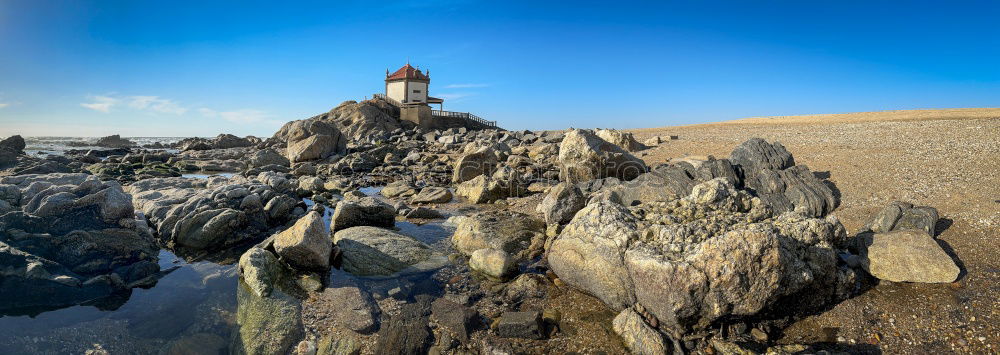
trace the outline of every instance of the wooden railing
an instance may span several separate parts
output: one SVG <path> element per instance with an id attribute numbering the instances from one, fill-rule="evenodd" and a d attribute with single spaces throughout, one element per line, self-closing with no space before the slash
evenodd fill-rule
<path id="1" fill-rule="evenodd" d="M 381 93 L 377 93 L 373 94 L 373 98 L 376 98 L 381 99 L 397 107 L 402 107 L 403 105 L 402 103 Z"/>
<path id="2" fill-rule="evenodd" d="M 483 125 L 487 127 L 496 128 L 496 121 L 488 121 L 471 113 L 465 112 L 457 112 L 438 110 L 432 110 L 432 115 L 436 116 L 451 117 L 461 118 Z"/>
<path id="3" fill-rule="evenodd" d="M 438 110 L 432 110 L 432 115 L 436 116 L 449 117 L 462 118 L 489 128 L 498 128 L 496 121 L 489 121 L 482 118 L 471 113 L 465 112 L 457 112 Z M 380 93 L 373 94 L 373 98 L 381 99 L 397 107 L 402 108 L 404 105 L 398 101 L 387 96 L 387 95 Z"/>

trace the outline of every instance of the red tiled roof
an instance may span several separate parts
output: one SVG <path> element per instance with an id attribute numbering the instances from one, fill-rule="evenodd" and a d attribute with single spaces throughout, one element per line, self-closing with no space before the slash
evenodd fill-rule
<path id="1" fill-rule="evenodd" d="M 422 73 L 420 70 L 413 67 L 409 64 L 407 64 L 395 72 L 390 75 L 386 77 L 386 80 L 409 79 L 426 80 L 430 80 L 430 78 Z"/>

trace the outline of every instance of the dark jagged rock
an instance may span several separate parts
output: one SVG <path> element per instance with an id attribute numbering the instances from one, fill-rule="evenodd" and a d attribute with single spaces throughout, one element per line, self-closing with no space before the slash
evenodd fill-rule
<path id="1" fill-rule="evenodd" d="M 730 159 L 733 163 L 742 167 L 745 172 L 755 172 L 761 170 L 784 170 L 796 164 L 791 154 L 781 143 L 777 142 L 771 144 L 760 138 L 753 138 L 736 147 L 730 155 Z"/>
<path id="2" fill-rule="evenodd" d="M 134 220 L 130 197 L 115 182 L 102 182 L 91 176 L 83 174 L 51 174 L 47 175 L 24 175 L 0 178 L 0 204 L 15 209 L 0 216 L 0 265 L 5 265 L 0 274 L 0 314 L 32 314 L 105 298 L 137 286 L 147 286 L 154 283 L 160 270 L 157 261 L 157 248 L 151 235 Z M 103 307 L 117 308 L 121 302 L 111 302 Z"/>
<path id="3" fill-rule="evenodd" d="M 896 201 L 887 206 L 876 215 L 865 226 L 865 230 L 877 233 L 885 233 L 897 230 L 913 229 L 923 231 L 931 236 L 935 236 L 935 228 L 939 218 L 938 212 L 935 208 L 928 206 L 915 206 L 909 203 L 905 202 Z"/>
<path id="4" fill-rule="evenodd" d="M 541 316 L 540 312 L 534 311 L 512 312 L 509 311 L 502 314 L 497 324 L 497 334 L 502 337 L 515 338 L 536 339 L 540 339 L 544 338 Z"/>
<path id="5" fill-rule="evenodd" d="M 458 339 L 464 343 L 469 342 L 469 335 L 477 328 L 478 320 L 478 315 L 476 311 L 471 308 L 453 302 L 443 298 L 438 298 L 432 304 L 432 315 L 435 320 L 454 335 Z"/>
<path id="6" fill-rule="evenodd" d="M 390 317 L 388 321 L 384 324 L 378 333 L 378 341 L 375 347 L 375 354 L 389 354 L 416 355 L 425 354 L 433 339 L 432 334 L 428 326 L 431 307 L 429 297 L 418 296 L 416 302 L 404 304 L 401 308 L 399 314 Z"/>
<path id="7" fill-rule="evenodd" d="M 795 165 L 792 155 L 779 143 L 770 144 L 759 138 L 754 138 L 743 143 L 734 150 L 730 158 L 734 164 L 738 165 L 743 178 L 743 183 L 750 191 L 772 207 L 777 212 L 795 211 L 811 217 L 819 217 L 829 214 L 838 206 L 839 200 L 828 185 L 819 179 L 804 165 Z"/>
<path id="8" fill-rule="evenodd" d="M 242 138 L 229 134 L 221 134 L 212 139 L 196 137 L 192 138 L 186 138 L 174 144 L 182 151 L 199 151 L 219 149 L 224 149 L 250 147 L 260 143 L 260 139 L 256 137 L 250 136 Z"/>
<path id="9" fill-rule="evenodd" d="M 0 169 L 3 169 L 11 167 L 18 163 L 18 158 L 24 155 L 23 149 L 25 148 L 25 143 L 23 138 L 19 135 L 15 135 L 0 141 Z"/>
<path id="10" fill-rule="evenodd" d="M 0 150 L 4 150 L 23 153 L 23 151 L 26 147 L 25 140 L 19 135 L 14 135 L 0 141 Z"/>
<path id="11" fill-rule="evenodd" d="M 114 148 L 123 148 L 132 147 L 136 144 L 130 140 L 120 137 L 120 135 L 112 135 L 110 136 L 102 137 L 97 140 L 94 145 L 99 147 Z"/>

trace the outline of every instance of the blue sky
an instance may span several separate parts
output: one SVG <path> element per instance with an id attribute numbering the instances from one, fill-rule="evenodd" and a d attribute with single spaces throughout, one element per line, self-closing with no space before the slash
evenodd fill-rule
<path id="1" fill-rule="evenodd" d="M 0 134 L 97 136 L 118 133 L 130 136 L 213 136 L 221 132 L 270 136 L 284 122 L 325 112 L 344 100 L 359 99 L 383 90 L 385 69 L 395 70 L 407 61 L 431 72 L 431 95 L 445 98 L 445 110 L 470 111 L 510 129 L 560 129 L 570 127 L 640 128 L 716 121 L 755 116 L 850 112 L 896 109 L 1000 106 L 1000 6 L 990 2 L 854 1 L 523 2 L 519 1 L 327 1 L 305 2 L 224 1 L 94 1 L 0 0 Z"/>

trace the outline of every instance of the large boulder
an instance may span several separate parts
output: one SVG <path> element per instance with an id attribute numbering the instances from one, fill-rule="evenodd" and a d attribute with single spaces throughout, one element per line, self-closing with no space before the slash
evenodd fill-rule
<path id="1" fill-rule="evenodd" d="M 285 166 L 289 166 L 291 161 L 273 149 L 268 148 L 257 151 L 247 156 L 247 160 L 250 167 L 256 168 L 263 167 L 270 165 Z"/>
<path id="2" fill-rule="evenodd" d="M 16 135 L 0 140 L 0 150 L 3 150 L 15 152 L 22 152 L 26 148 L 26 144 L 24 139 L 19 135 Z"/>
<path id="3" fill-rule="evenodd" d="M 331 221 L 331 231 L 335 232 L 352 227 L 359 226 L 373 226 L 377 227 L 390 228 L 394 226 L 396 213 L 395 209 L 390 205 L 381 201 L 374 197 L 365 197 L 356 201 L 344 200 L 340 201 L 337 205 Z"/>
<path id="4" fill-rule="evenodd" d="M 361 276 L 382 276 L 391 275 L 407 268 L 429 260 L 433 255 L 429 246 L 411 237 L 385 229 L 366 226 L 359 226 L 341 230 L 335 233 L 333 238 L 334 242 L 342 253 L 342 266 L 345 271 Z"/>
<path id="5" fill-rule="evenodd" d="M 520 261 L 526 260 L 530 256 L 541 252 L 545 237 L 545 223 L 529 215 L 521 213 L 508 211 L 488 211 L 457 218 L 456 230 L 452 237 L 452 243 L 457 250 L 466 255 L 471 255 L 476 251 L 482 249 L 494 249 L 501 250 L 511 255 L 515 260 Z"/>
<path id="6" fill-rule="evenodd" d="M 477 204 L 493 202 L 507 197 L 505 190 L 499 181 L 493 179 L 489 176 L 484 175 L 480 175 L 472 179 L 459 184 L 456 188 L 456 194 L 467 199 L 471 203 Z"/>
<path id="7" fill-rule="evenodd" d="M 131 199 L 115 181 L 102 182 L 90 174 L 50 174 L 0 177 L 0 208 L 7 210 L 0 217 L 0 284 L 0 314 L 36 314 L 43 311 L 66 307 L 85 302 L 106 310 L 117 308 L 124 300 L 117 297 L 108 297 L 135 287 L 153 285 L 160 270 L 157 262 L 158 248 L 148 230 L 134 219 Z"/>
<path id="8" fill-rule="evenodd" d="M 275 354 L 284 353 L 304 335 L 302 320 L 302 302 L 294 295 L 302 292 L 293 286 L 293 275 L 267 250 L 254 246 L 242 256 L 239 264 L 242 277 L 238 281 L 236 298 L 237 306 L 235 321 L 238 326 L 232 337 L 230 352 L 236 354 Z"/>
<path id="9" fill-rule="evenodd" d="M 321 213 L 313 211 L 301 218 L 290 228 L 276 235 L 274 239 L 274 249 L 283 260 L 292 266 L 300 269 L 326 271 L 329 267 L 329 263 L 332 247 L 332 243 Z"/>
<path id="10" fill-rule="evenodd" d="M 496 169 L 498 159 L 494 151 L 493 147 L 487 146 L 461 156 L 455 163 L 453 167 L 453 171 L 452 182 L 456 184 L 471 180 L 479 176 L 491 176 Z"/>
<path id="11" fill-rule="evenodd" d="M 407 181 L 403 180 L 398 180 L 388 184 L 381 189 L 380 194 L 388 198 L 403 197 L 401 198 L 411 197 L 417 193 L 417 189 L 412 184 Z"/>
<path id="12" fill-rule="evenodd" d="M 864 233 L 859 236 L 862 255 L 862 266 L 871 274 L 879 279 L 898 282 L 947 283 L 955 281 L 958 277 L 961 270 L 951 258 L 926 231 L 915 229 L 904 229 L 883 233 Z"/>
<path id="13" fill-rule="evenodd" d="M 617 145 L 608 142 L 588 130 L 573 129 L 567 132 L 560 145 L 558 158 L 561 181 L 575 183 L 604 178 L 613 177 L 623 180 L 631 180 L 648 170 L 645 163 Z"/>
<path id="14" fill-rule="evenodd" d="M 24 144 L 23 138 L 19 136 L 12 136 L 0 142 L 0 169 L 5 169 L 17 165 L 19 157 L 24 156 L 23 148 Z"/>
<path id="15" fill-rule="evenodd" d="M 220 134 L 213 140 L 212 145 L 213 149 L 223 149 L 245 147 L 249 147 L 255 145 L 255 140 L 259 141 L 259 139 L 252 137 L 241 138 L 231 134 Z"/>
<path id="16" fill-rule="evenodd" d="M 817 177 L 804 165 L 796 165 L 790 152 L 778 142 L 769 143 L 759 138 L 753 138 L 736 147 L 730 157 L 731 162 L 739 167 L 745 187 L 779 213 L 793 211 L 809 217 L 819 217 L 827 215 L 838 206 L 839 200 L 829 186 Z"/>
<path id="17" fill-rule="evenodd" d="M 746 192 L 736 189 L 726 178 L 717 178 L 694 187 L 690 196 L 671 201 L 643 202 L 628 207 L 606 200 L 595 201 L 579 211 L 552 244 L 547 257 L 551 268 L 564 282 L 590 293 L 618 311 L 637 303 L 658 319 L 661 328 L 682 334 L 705 328 L 722 319 L 782 317 L 814 311 L 829 303 L 844 299 L 853 288 L 854 274 L 851 269 L 838 265 L 838 250 L 846 244 L 846 231 L 836 218 L 812 219 L 793 213 L 773 217 L 766 205 Z"/>
<path id="18" fill-rule="evenodd" d="M 610 143 L 618 146 L 630 152 L 634 152 L 647 149 L 649 148 L 643 144 L 638 142 L 631 133 L 629 133 L 611 129 L 595 129 L 595 134 L 602 139 Z"/>
<path id="19" fill-rule="evenodd" d="M 566 183 L 561 183 L 551 189 L 543 200 L 536 208 L 537 212 L 542 213 L 547 224 L 552 225 L 564 224 L 569 222 L 577 212 L 586 205 L 586 198 L 580 190 L 574 185 Z"/>
<path id="20" fill-rule="evenodd" d="M 322 121 L 309 119 L 288 122 L 274 135 L 275 139 L 286 142 L 286 149 L 285 156 L 293 163 L 324 159 L 332 155 L 345 153 L 347 140 L 335 125 Z"/>
<path id="21" fill-rule="evenodd" d="M 503 280 L 515 272 L 517 268 L 517 264 L 509 254 L 502 250 L 489 248 L 485 248 L 474 251 L 471 255 L 469 261 L 469 266 L 470 270 L 477 272 L 490 279 L 497 280 Z"/>

